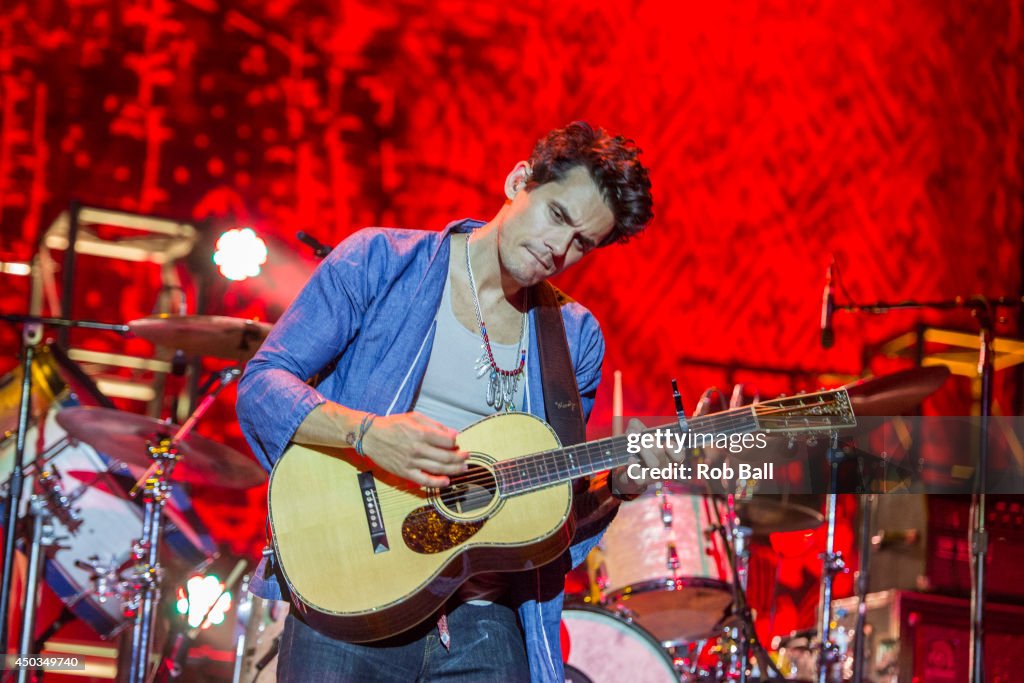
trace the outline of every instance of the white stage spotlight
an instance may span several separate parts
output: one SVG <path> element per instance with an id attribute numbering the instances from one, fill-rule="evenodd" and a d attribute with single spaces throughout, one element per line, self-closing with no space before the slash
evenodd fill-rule
<path id="1" fill-rule="evenodd" d="M 229 280 L 239 281 L 259 275 L 262 266 L 267 260 L 268 252 L 266 244 L 251 228 L 229 230 L 223 233 L 216 243 L 216 250 L 213 256 L 213 261 L 218 267 L 221 274 Z"/>

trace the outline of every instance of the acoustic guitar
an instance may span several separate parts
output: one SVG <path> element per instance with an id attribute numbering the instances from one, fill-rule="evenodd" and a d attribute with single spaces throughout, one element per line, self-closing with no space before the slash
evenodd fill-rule
<path id="1" fill-rule="evenodd" d="M 571 481 L 628 463 L 628 434 L 565 447 L 545 421 L 526 413 L 508 413 L 485 418 L 461 432 L 456 443 L 470 454 L 468 472 L 450 477 L 450 486 L 425 490 L 378 467 L 348 449 L 293 445 L 286 450 L 271 472 L 268 500 L 276 559 L 302 617 L 318 630 L 351 642 L 371 641 L 395 635 L 431 616 L 469 577 L 483 572 L 527 570 L 557 559 L 568 547 L 574 531 Z M 845 388 L 783 398 L 688 420 L 687 431 L 697 434 L 793 434 L 830 431 L 857 424 Z M 685 432 L 678 423 L 656 429 Z"/>

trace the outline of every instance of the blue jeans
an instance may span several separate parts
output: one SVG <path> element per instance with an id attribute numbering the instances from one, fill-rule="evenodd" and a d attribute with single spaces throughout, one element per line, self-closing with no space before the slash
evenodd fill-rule
<path id="1" fill-rule="evenodd" d="M 436 621 L 433 617 L 408 633 L 384 641 L 356 644 L 333 639 L 316 631 L 292 615 L 288 616 L 281 638 L 277 672 L 279 683 L 350 683 L 354 682 L 409 683 L 423 681 L 463 681 L 467 683 L 511 683 L 531 680 L 523 636 L 518 624 L 516 611 L 502 604 L 493 603 L 486 605 L 459 604 L 448 613 L 448 626 L 451 637 L 450 651 L 440 643 Z"/>

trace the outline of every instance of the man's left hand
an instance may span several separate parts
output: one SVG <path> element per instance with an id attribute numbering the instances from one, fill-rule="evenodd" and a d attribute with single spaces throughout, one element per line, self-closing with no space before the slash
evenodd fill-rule
<path id="1" fill-rule="evenodd" d="M 663 468 L 673 462 L 681 462 L 686 453 L 677 454 L 669 448 L 641 448 L 640 452 L 632 457 L 627 465 L 613 469 L 610 474 L 611 483 L 615 492 L 628 497 L 634 497 L 643 493 L 650 484 L 663 479 L 650 476 L 650 469 L 655 468 Z M 638 419 L 633 418 L 629 423 L 626 430 L 626 434 L 637 434 L 646 430 L 646 426 Z M 641 468 L 633 467 L 633 473 L 637 473 L 638 468 L 644 476 L 636 477 L 628 476 L 627 472 L 630 464 L 640 464 Z"/>

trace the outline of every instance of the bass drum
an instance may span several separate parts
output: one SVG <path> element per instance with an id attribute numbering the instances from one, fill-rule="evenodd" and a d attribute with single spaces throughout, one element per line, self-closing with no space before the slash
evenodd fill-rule
<path id="1" fill-rule="evenodd" d="M 724 517 L 721 503 L 710 495 L 686 495 L 669 486 L 659 490 L 622 504 L 616 518 L 606 531 L 602 542 L 605 581 L 609 589 L 605 595 L 605 603 L 625 609 L 633 619 L 666 645 L 679 645 L 712 636 L 732 601 L 731 573 L 720 535 L 713 531 L 718 517 Z"/>
<path id="2" fill-rule="evenodd" d="M 679 683 L 679 675 L 674 669 L 670 655 L 647 631 L 619 616 L 602 608 L 586 606 L 571 606 L 564 610 L 562 616 L 562 652 L 565 665 L 565 679 L 567 683 Z"/>

